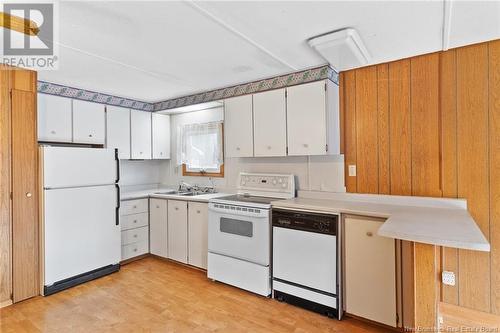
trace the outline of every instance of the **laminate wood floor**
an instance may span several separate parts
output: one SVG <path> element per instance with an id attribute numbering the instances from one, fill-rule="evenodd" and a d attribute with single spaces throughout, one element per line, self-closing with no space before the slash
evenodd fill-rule
<path id="1" fill-rule="evenodd" d="M 376 327 L 351 318 L 338 321 L 274 300 L 262 297 L 207 279 L 204 272 L 152 257 L 148 257 L 124 266 L 119 272 L 47 297 L 38 297 L 0 309 L 0 333 L 17 332 L 215 332 L 317 332 L 354 333 L 387 332 L 387 329 Z"/>

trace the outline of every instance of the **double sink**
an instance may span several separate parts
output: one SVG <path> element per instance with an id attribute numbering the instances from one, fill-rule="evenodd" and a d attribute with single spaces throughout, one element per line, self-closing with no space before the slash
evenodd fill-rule
<path id="1" fill-rule="evenodd" d="M 171 191 L 167 191 L 155 192 L 155 194 L 173 195 L 186 196 L 194 196 L 211 193 L 212 192 L 193 191 L 177 191 L 173 190 Z"/>

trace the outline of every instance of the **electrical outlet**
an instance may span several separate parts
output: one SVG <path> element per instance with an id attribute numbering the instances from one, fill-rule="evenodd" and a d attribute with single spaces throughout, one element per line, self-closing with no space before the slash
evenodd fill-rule
<path id="1" fill-rule="evenodd" d="M 356 175 L 356 165 L 349 165 L 348 168 L 348 175 L 351 177 L 355 177 Z"/>
<path id="2" fill-rule="evenodd" d="M 442 274 L 442 283 L 446 285 L 453 286 L 455 286 L 455 273 L 450 271 L 443 271 Z"/>

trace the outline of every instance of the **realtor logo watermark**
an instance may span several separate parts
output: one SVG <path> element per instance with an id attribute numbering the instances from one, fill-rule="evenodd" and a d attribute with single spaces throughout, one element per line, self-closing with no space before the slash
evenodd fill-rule
<path id="1" fill-rule="evenodd" d="M 0 62 L 6 65 L 36 70 L 54 70 L 58 69 L 59 58 L 58 51 L 58 19 L 57 2 L 48 1 L 28 3 L 27 2 L 4 2 L 2 10 L 4 14 L 2 52 Z"/>

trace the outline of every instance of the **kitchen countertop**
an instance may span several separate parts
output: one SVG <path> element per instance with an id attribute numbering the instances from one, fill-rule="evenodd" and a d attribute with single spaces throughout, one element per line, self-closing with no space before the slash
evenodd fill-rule
<path id="1" fill-rule="evenodd" d="M 173 187 L 165 187 L 161 186 L 159 187 L 154 187 L 139 189 L 130 190 L 126 190 L 122 191 L 121 196 L 121 200 L 128 200 L 146 198 L 150 197 L 155 198 L 178 200 L 192 201 L 201 202 L 207 202 L 211 199 L 226 196 L 231 194 L 225 193 L 214 193 L 202 194 L 194 196 L 186 196 L 171 194 L 156 194 L 157 192 L 170 191 L 174 191 L 177 189 Z"/>
<path id="2" fill-rule="evenodd" d="M 392 238 L 441 246 L 482 251 L 491 251 L 489 243 L 469 213 L 466 208 L 454 207 L 451 199 L 419 200 L 414 201 L 410 199 L 405 203 L 399 198 L 409 198 L 396 196 L 378 196 L 343 194 L 336 194 L 334 198 L 327 199 L 299 197 L 292 199 L 275 201 L 270 204 L 275 208 L 311 210 L 332 213 L 341 213 L 386 218 L 386 220 L 377 231 L 379 235 Z M 383 201 L 377 200 L 376 197 L 384 197 Z M 391 203 L 391 197 L 395 197 L 394 203 Z"/>

